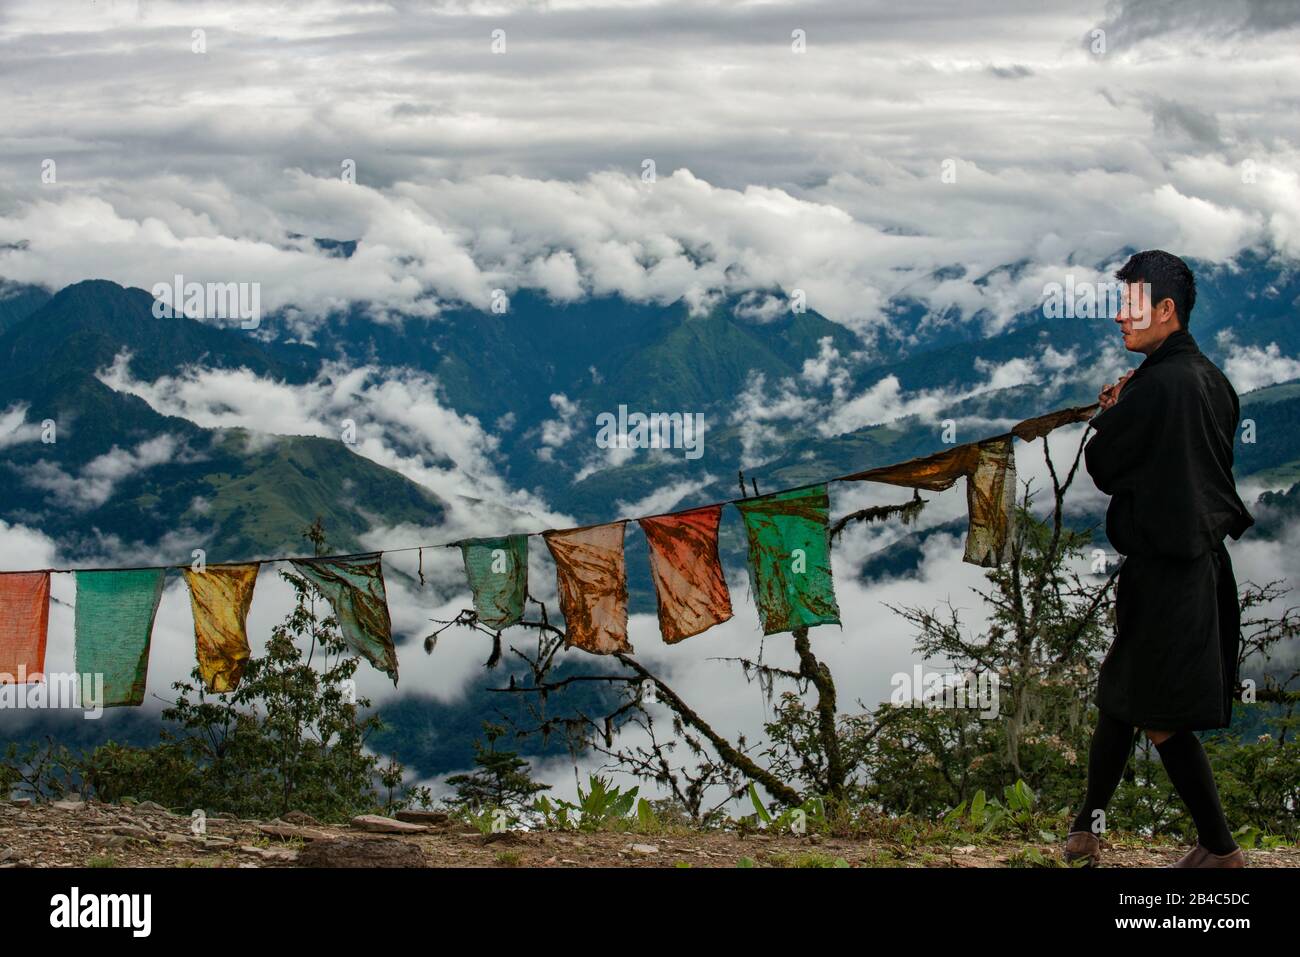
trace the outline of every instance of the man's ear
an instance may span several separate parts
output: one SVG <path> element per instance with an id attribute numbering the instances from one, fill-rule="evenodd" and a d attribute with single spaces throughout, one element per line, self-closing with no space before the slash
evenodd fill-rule
<path id="1" fill-rule="evenodd" d="M 1167 322 L 1171 322 L 1176 326 L 1180 325 L 1177 319 L 1175 306 L 1172 298 L 1166 297 L 1157 304 L 1155 310 L 1155 316 L 1157 321 L 1162 324 Z"/>

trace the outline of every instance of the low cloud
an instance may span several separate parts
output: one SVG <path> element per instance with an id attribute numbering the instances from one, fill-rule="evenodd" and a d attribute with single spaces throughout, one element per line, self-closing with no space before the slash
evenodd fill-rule
<path id="1" fill-rule="evenodd" d="M 614 506 L 615 513 L 622 516 L 642 516 L 657 515 L 670 511 L 686 498 L 697 493 L 710 486 L 715 480 L 715 476 L 705 473 L 697 479 L 689 479 L 669 484 L 636 501 L 619 500 Z"/>
<path id="2" fill-rule="evenodd" d="M 142 471 L 172 461 L 192 459 L 192 455 L 175 436 L 164 434 L 142 442 L 132 449 L 123 449 L 114 445 L 110 451 L 94 458 L 75 472 L 66 472 L 56 463 L 44 460 L 18 469 L 26 485 L 45 491 L 58 506 L 75 511 L 89 511 L 100 507 L 108 501 L 123 480 Z"/>
<path id="3" fill-rule="evenodd" d="M 1239 394 L 1279 383 L 1300 379 L 1300 357 L 1285 356 L 1276 342 L 1271 342 L 1264 346 L 1238 344 L 1229 330 L 1225 330 L 1217 336 L 1218 345 L 1227 352 L 1223 367 L 1224 372 Z"/>
<path id="4" fill-rule="evenodd" d="M 438 495 L 448 505 L 447 528 L 473 529 L 485 521 L 507 522 L 564 520 L 531 493 L 511 489 L 494 466 L 499 442 L 472 416 L 457 414 L 444 403 L 436 377 L 414 370 L 382 370 L 369 366 L 348 367 L 326 362 L 312 381 L 298 385 L 260 377 L 248 370 L 188 368 L 150 383 L 133 378 L 125 352 L 98 376 L 110 388 L 140 397 L 161 414 L 180 416 L 206 428 L 246 430 L 253 448 L 278 441 L 277 435 L 309 435 L 341 440 L 347 436 L 354 452 L 395 471 Z"/>
<path id="5" fill-rule="evenodd" d="M 41 428 L 39 424 L 26 422 L 26 416 L 29 406 L 24 403 L 18 403 L 0 412 L 0 449 L 28 442 L 38 441 L 41 436 Z"/>

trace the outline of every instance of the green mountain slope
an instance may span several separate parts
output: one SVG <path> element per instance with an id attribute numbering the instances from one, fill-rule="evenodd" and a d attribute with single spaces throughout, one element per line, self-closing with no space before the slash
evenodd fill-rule
<path id="1" fill-rule="evenodd" d="M 1300 382 L 1291 382 L 1259 389 L 1241 396 L 1241 413 L 1243 424 L 1254 424 L 1249 436 L 1253 441 L 1243 441 L 1248 436 L 1244 430 L 1240 435 L 1235 454 L 1235 471 L 1240 476 L 1250 476 L 1262 484 L 1285 487 L 1300 481 Z"/>
<path id="2" fill-rule="evenodd" d="M 18 322 L 24 319 L 48 302 L 52 294 L 42 287 L 10 282 L 0 278 L 0 334 Z"/>
<path id="3" fill-rule="evenodd" d="M 360 536 L 378 523 L 433 525 L 442 519 L 446 507 L 436 496 L 402 476 L 359 456 L 338 441 L 308 436 L 275 437 L 270 448 L 248 452 L 248 435 L 234 431 L 222 435 L 214 445 L 223 454 L 210 461 L 194 486 L 195 495 L 183 518 L 204 531 L 217 546 L 223 560 L 287 550 L 302 550 L 301 530 L 316 516 L 321 515 L 333 547 L 341 551 L 361 550 Z"/>
<path id="4" fill-rule="evenodd" d="M 445 513 L 445 503 L 413 482 L 355 453 L 339 441 L 312 437 L 274 437 L 251 441 L 245 433 L 207 430 L 183 419 L 161 415 L 140 398 L 114 391 L 95 376 L 124 350 L 131 352 L 131 374 L 149 380 L 190 366 L 249 369 L 264 377 L 298 382 L 310 375 L 310 366 L 273 355 L 246 334 L 211 327 L 187 318 L 155 319 L 147 292 L 93 280 L 66 288 L 0 334 L 0 410 L 24 406 L 28 423 L 55 422 L 55 442 L 25 441 L 5 446 L 0 464 L 7 492 L 0 502 L 0 518 L 37 527 L 57 540 L 67 555 L 101 552 L 105 537 L 151 549 L 163 543 L 184 553 L 169 557 L 187 561 L 189 548 L 206 547 L 211 561 L 302 551 L 301 529 L 320 515 L 334 547 L 346 551 L 360 548 L 359 535 L 376 524 L 437 523 Z"/>

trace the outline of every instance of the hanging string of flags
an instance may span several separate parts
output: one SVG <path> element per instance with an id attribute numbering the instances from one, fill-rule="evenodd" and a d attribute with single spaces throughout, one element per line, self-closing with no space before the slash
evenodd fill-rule
<path id="1" fill-rule="evenodd" d="M 814 625 L 840 623 L 830 564 L 829 482 L 868 481 L 934 491 L 949 489 L 961 477 L 967 480 L 968 526 L 964 560 L 987 568 L 1008 560 L 1013 540 L 1016 477 L 1013 438 L 1031 441 L 1065 425 L 1090 419 L 1096 405 L 1059 410 L 1020 422 L 1006 433 L 923 457 L 766 494 L 635 519 L 647 541 L 662 639 L 671 645 L 731 619 L 733 611 L 719 553 L 718 538 L 722 509 L 733 504 L 742 516 L 748 548 L 749 579 L 765 636 Z M 103 675 L 103 696 L 83 705 L 104 707 L 143 704 L 153 626 L 169 568 L 180 568 L 189 589 L 200 675 L 206 690 L 219 694 L 237 689 L 251 653 L 246 624 L 260 565 L 286 561 L 330 603 L 345 643 L 397 684 L 398 668 L 382 568 L 382 555 L 437 547 L 441 544 L 323 557 L 278 557 L 252 561 L 191 566 L 0 571 L 0 682 L 40 681 L 45 668 L 51 573 L 74 573 L 76 586 L 74 630 L 76 673 Z M 556 566 L 560 609 L 565 622 L 566 646 L 597 654 L 630 653 L 624 537 L 629 518 L 604 524 L 446 543 L 460 548 L 478 621 L 497 632 L 522 621 L 528 588 L 528 538 L 541 534 Z"/>

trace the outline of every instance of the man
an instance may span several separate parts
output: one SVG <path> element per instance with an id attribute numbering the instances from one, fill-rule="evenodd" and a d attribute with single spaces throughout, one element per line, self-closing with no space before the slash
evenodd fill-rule
<path id="1" fill-rule="evenodd" d="M 1195 301 L 1194 275 L 1183 260 L 1160 249 L 1136 253 L 1116 274 L 1127 292 L 1117 321 L 1127 350 L 1146 355 L 1140 366 L 1100 392 L 1101 409 L 1091 421 L 1096 433 L 1085 448 L 1085 466 L 1099 489 L 1110 496 L 1105 532 L 1114 549 L 1125 556 L 1116 585 L 1116 637 L 1099 670 L 1097 695 L 1099 718 L 1090 748 L 1087 793 L 1066 841 L 1065 860 L 1099 864 L 1104 811 L 1119 782 L 1139 728 L 1146 731 L 1197 828 L 1198 843 L 1175 867 L 1243 867 L 1246 862 L 1226 823 L 1208 759 L 1194 731 L 1229 726 L 1236 685 L 1240 621 L 1236 582 L 1223 537 L 1237 538 L 1255 522 L 1236 493 L 1232 472 L 1234 439 L 1239 422 L 1239 399 L 1225 376 L 1200 350 L 1187 328 Z"/>

